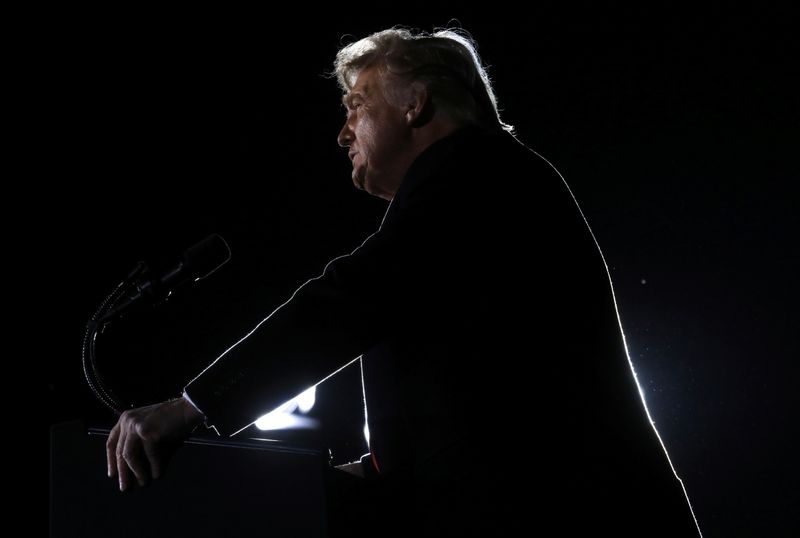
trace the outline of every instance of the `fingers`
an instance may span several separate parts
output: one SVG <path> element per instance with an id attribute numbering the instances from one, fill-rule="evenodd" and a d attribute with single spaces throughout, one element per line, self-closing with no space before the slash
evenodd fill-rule
<path id="1" fill-rule="evenodd" d="M 114 478 L 117 473 L 117 467 L 116 448 L 120 433 L 120 425 L 118 421 L 117 423 L 111 431 L 106 444 L 107 468 L 107 474 L 109 478 Z"/>
<path id="2" fill-rule="evenodd" d="M 113 453 L 115 459 L 120 491 L 125 491 L 133 484 L 134 478 L 140 486 L 145 486 L 150 480 L 150 465 L 145 447 L 147 443 L 142 437 L 139 424 L 131 414 L 125 412 L 118 423 L 118 436 L 116 440 Z M 107 451 L 112 443 L 113 444 L 110 435 Z"/>
<path id="3" fill-rule="evenodd" d="M 187 417 L 186 402 L 182 399 L 170 401 L 130 410 L 123 413 L 110 435 L 106 446 L 109 477 L 118 477 L 120 490 L 124 491 L 134 484 L 134 480 L 140 485 L 146 485 L 153 478 L 162 476 L 171 455 L 189 434 L 194 426 L 203 420 L 202 414 L 192 407 L 194 414 Z"/>
<path id="4" fill-rule="evenodd" d="M 131 482 L 131 473 L 125 460 L 123 453 L 124 448 L 127 437 L 127 429 L 124 427 L 120 429 L 120 433 L 115 452 L 117 467 L 117 473 L 119 481 L 119 489 L 124 492 L 129 486 Z"/>
<path id="5" fill-rule="evenodd" d="M 134 475 L 139 486 L 145 486 L 150 480 L 150 465 L 146 456 L 142 438 L 138 435 L 129 435 L 127 435 L 126 444 L 123 450 L 123 456 L 128 467 Z"/>

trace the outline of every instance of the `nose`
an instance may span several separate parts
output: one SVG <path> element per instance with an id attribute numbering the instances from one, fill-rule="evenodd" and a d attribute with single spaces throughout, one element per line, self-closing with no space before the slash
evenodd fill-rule
<path id="1" fill-rule="evenodd" d="M 353 131 L 350 126 L 350 122 L 348 118 L 338 135 L 337 140 L 339 147 L 349 147 L 352 143 L 354 136 Z"/>

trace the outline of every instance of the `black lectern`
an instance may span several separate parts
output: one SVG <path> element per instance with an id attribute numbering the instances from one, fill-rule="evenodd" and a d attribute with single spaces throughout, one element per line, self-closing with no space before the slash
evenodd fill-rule
<path id="1" fill-rule="evenodd" d="M 87 429 L 77 421 L 54 426 L 51 431 L 50 537 L 187 537 L 191 538 L 241 536 L 246 537 L 296 537 L 311 538 L 328 536 L 323 470 L 327 463 L 322 451 L 288 446 L 279 442 L 209 438 L 190 438 L 170 462 L 166 475 L 145 488 L 135 488 L 121 494 L 117 482 L 106 477 L 105 448 L 107 432 Z"/>

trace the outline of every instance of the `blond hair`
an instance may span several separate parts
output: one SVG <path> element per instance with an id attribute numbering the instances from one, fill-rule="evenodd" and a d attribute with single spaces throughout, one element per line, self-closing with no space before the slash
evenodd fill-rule
<path id="1" fill-rule="evenodd" d="M 376 67 L 384 78 L 384 91 L 391 100 L 398 85 L 422 82 L 426 87 L 435 108 L 461 125 L 476 125 L 490 131 L 504 130 L 512 133 L 513 127 L 503 122 L 500 118 L 492 85 L 477 53 L 475 43 L 466 32 L 449 29 L 436 31 L 432 33 L 416 32 L 401 28 L 392 28 L 375 33 L 342 48 L 336 55 L 333 73 L 343 91 L 347 92 L 352 89 L 360 72 L 367 68 Z"/>

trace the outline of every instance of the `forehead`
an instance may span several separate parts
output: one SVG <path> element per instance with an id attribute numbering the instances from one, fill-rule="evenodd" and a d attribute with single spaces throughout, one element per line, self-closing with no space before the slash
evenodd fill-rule
<path id="1" fill-rule="evenodd" d="M 381 83 L 377 67 L 370 67 L 362 70 L 355 75 L 355 81 L 350 89 L 347 93 L 347 95 L 356 94 L 368 95 L 375 92 L 377 88 L 379 88 Z"/>

